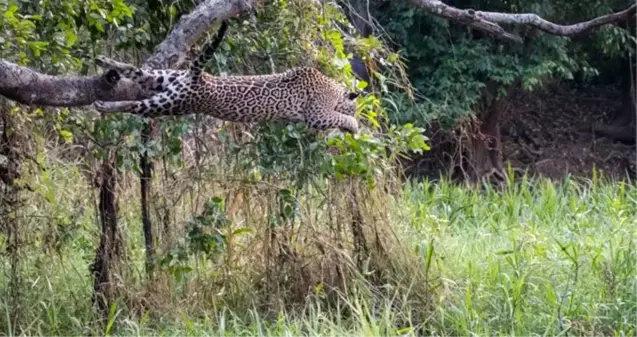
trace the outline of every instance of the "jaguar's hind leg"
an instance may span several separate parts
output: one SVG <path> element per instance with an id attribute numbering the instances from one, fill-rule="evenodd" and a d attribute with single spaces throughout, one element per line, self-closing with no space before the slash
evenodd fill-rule
<path id="1" fill-rule="evenodd" d="M 358 133 L 358 123 L 356 119 L 352 116 L 351 116 L 336 112 L 331 112 L 327 113 L 323 112 L 324 113 L 316 113 L 312 114 L 306 118 L 306 122 L 309 127 L 319 130 L 326 130 L 335 128 L 339 129 L 344 132 L 349 132 L 354 134 Z"/>

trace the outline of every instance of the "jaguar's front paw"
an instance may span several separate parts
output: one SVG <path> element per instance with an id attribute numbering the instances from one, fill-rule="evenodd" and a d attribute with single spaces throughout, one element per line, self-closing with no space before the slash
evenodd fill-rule
<path id="1" fill-rule="evenodd" d="M 93 106 L 98 112 L 103 113 L 108 112 L 107 110 L 106 103 L 103 101 L 95 101 L 93 104 Z"/>

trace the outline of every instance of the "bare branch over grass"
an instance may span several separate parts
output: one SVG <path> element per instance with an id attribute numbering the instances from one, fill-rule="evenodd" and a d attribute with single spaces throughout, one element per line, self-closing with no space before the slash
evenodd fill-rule
<path id="1" fill-rule="evenodd" d="M 577 35 L 601 26 L 624 21 L 634 16 L 636 12 L 637 5 L 633 5 L 624 11 L 598 17 L 588 21 L 569 25 L 561 25 L 554 23 L 548 21 L 535 14 L 528 13 L 518 14 L 495 12 L 489 12 L 477 11 L 470 9 L 460 9 L 446 4 L 438 0 L 408 0 L 411 4 L 440 17 L 464 24 L 476 29 L 506 40 L 516 42 L 522 42 L 522 38 L 516 35 L 507 32 L 498 24 L 509 24 L 526 25 L 534 27 L 552 35 L 567 36 Z"/>

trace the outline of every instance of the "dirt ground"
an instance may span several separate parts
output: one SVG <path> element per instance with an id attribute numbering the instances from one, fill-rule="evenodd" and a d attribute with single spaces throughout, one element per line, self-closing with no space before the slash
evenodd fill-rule
<path id="1" fill-rule="evenodd" d="M 514 167 L 544 176 L 559 179 L 569 174 L 581 177 L 591 177 L 593 169 L 601 170 L 605 176 L 617 178 L 635 177 L 635 162 L 637 161 L 635 144 L 628 144 L 595 135 L 591 130 L 592 123 L 611 123 L 617 111 L 624 109 L 621 93 L 612 87 L 570 88 L 554 85 L 536 92 L 517 91 L 510 97 L 507 110 L 501 123 L 503 158 Z"/>

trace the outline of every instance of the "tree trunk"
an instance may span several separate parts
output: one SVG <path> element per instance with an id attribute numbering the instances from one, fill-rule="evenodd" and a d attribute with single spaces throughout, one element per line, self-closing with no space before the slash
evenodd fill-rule
<path id="1" fill-rule="evenodd" d="M 90 267 L 90 269 L 94 277 L 94 285 L 93 302 L 102 314 L 105 321 L 108 320 L 109 309 L 114 299 L 113 291 L 111 281 L 111 271 L 118 247 L 121 243 L 118 233 L 117 224 L 117 208 L 115 190 L 117 175 L 115 168 L 114 154 L 109 151 L 103 160 L 101 169 L 102 177 L 99 196 L 99 215 L 101 226 L 100 242 L 96 254 L 94 261 Z"/>
<path id="2" fill-rule="evenodd" d="M 637 142 L 637 95 L 636 91 L 637 87 L 637 58 L 631 53 L 629 53 L 629 59 L 630 79 L 629 100 L 628 109 L 627 113 L 630 114 L 631 128 L 632 130 L 633 142 Z M 637 35 L 637 33 L 635 29 L 637 24 L 634 19 L 627 24 L 629 32 L 631 32 L 631 37 L 635 38 Z"/>
<path id="3" fill-rule="evenodd" d="M 24 156 L 19 145 L 25 141 L 17 120 L 11 115 L 9 106 L 2 100 L 0 115 L 0 231 L 7 236 L 7 245 L 6 250 L 9 262 L 9 277 L 7 298 L 10 309 L 8 316 L 11 325 L 15 327 L 20 326 L 21 312 L 20 305 L 22 301 L 21 291 L 22 289 L 20 273 L 21 262 L 20 253 L 21 239 L 18 212 L 21 206 L 21 187 L 15 182 L 20 176 Z"/>
<path id="4" fill-rule="evenodd" d="M 614 120 L 609 124 L 595 124 L 592 131 L 599 136 L 606 137 L 613 140 L 629 143 L 634 143 L 636 140 L 636 116 L 635 87 L 634 78 L 629 78 L 630 83 L 624 83 L 623 88 L 624 88 L 623 99 L 624 103 L 622 109 L 615 116 Z M 630 70 L 634 72 L 634 67 Z"/>
<path id="5" fill-rule="evenodd" d="M 150 188 L 152 176 L 152 159 L 149 158 L 147 151 L 143 151 L 140 156 L 139 163 L 141 170 L 140 178 L 141 206 L 143 231 L 145 242 L 146 264 L 146 271 L 148 276 L 152 278 L 152 274 L 154 266 L 154 259 L 155 253 L 153 235 L 152 224 L 150 218 L 149 204 L 148 197 L 150 192 Z M 142 142 L 145 148 L 147 148 L 153 129 L 153 121 L 149 121 L 145 125 L 142 131 Z"/>
<path id="6" fill-rule="evenodd" d="M 498 89 L 501 87 L 496 83 L 491 81 L 486 84 L 486 88 L 480 106 L 480 112 L 477 117 L 479 129 L 470 138 L 469 154 L 467 152 L 467 164 L 463 168 L 466 176 L 470 181 L 476 183 L 485 178 L 490 180 L 494 179 L 501 182 L 505 179 L 501 143 L 500 122 L 503 111 L 506 106 L 506 96 L 502 97 L 498 97 Z"/>

